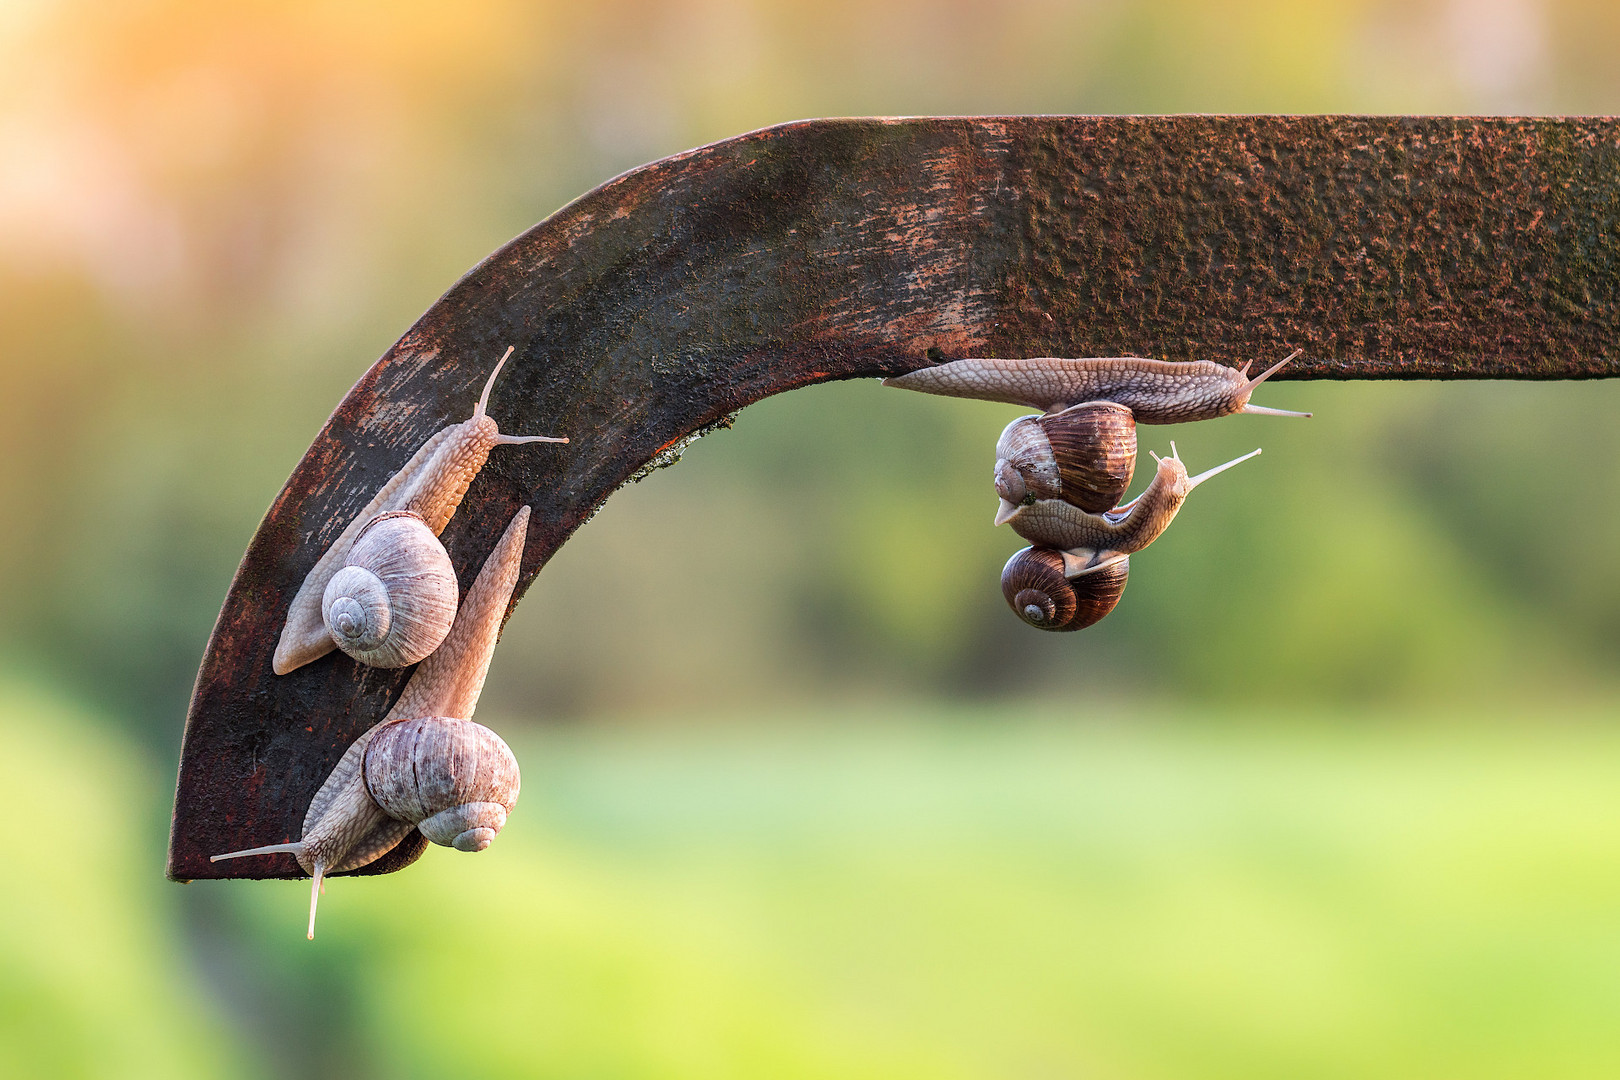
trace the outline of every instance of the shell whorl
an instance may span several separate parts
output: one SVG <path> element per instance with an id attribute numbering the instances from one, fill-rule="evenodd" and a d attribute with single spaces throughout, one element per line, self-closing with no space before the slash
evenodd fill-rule
<path id="1" fill-rule="evenodd" d="M 1094 625 L 1113 610 L 1123 593 L 1129 570 L 1129 559 L 1122 557 L 1106 565 L 1071 579 L 1064 572 L 1065 561 L 1061 552 L 1049 548 L 1031 547 L 1016 552 L 1004 567 L 1001 580 L 1003 594 L 1014 613 L 1028 624 L 1048 631 L 1074 631 Z"/>
<path id="2" fill-rule="evenodd" d="M 378 806 L 391 817 L 416 824 L 431 842 L 475 852 L 489 846 L 517 802 L 520 786 L 519 767 L 510 749 L 495 732 L 471 720 L 428 716 L 386 724 L 376 731 L 365 751 L 364 783 Z"/>
<path id="3" fill-rule="evenodd" d="M 1086 402 L 1057 413 L 1019 418 L 1007 427 L 998 441 L 995 485 L 999 496 L 1011 505 L 1025 505 L 1044 499 L 1061 499 L 1091 513 L 1103 513 L 1118 505 L 1133 478 L 1137 443 L 1134 417 L 1129 409 L 1112 401 Z"/>
<path id="4" fill-rule="evenodd" d="M 459 600 L 459 588 L 454 569 L 441 542 L 420 516 L 405 510 L 377 514 L 361 531 L 350 550 L 346 565 L 329 580 L 322 597 L 322 619 L 335 645 L 356 660 L 374 667 L 399 668 L 418 662 L 439 647 L 451 629 Z"/>
<path id="5" fill-rule="evenodd" d="M 1003 431 L 997 442 L 994 486 L 1002 499 L 1015 505 L 1022 505 L 1041 499 L 1059 498 L 1062 493 L 1062 481 L 1050 441 L 1035 416 L 1025 416 L 1012 421 Z"/>

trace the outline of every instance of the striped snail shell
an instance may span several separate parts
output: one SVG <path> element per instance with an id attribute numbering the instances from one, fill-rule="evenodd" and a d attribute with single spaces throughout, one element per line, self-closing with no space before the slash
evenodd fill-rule
<path id="1" fill-rule="evenodd" d="M 1093 625 L 1114 610 L 1125 588 L 1129 567 L 1128 557 L 1121 556 L 1072 577 L 1066 575 L 1064 554 L 1051 548 L 1029 547 L 1016 552 L 1004 567 L 1001 580 L 1003 594 L 1013 611 L 1029 625 L 1052 631 L 1074 631 Z"/>
<path id="2" fill-rule="evenodd" d="M 391 818 L 414 823 L 431 842 L 470 852 L 485 850 L 505 823 L 518 798 L 520 784 L 519 769 L 511 750 L 495 732 L 474 721 L 444 717 L 408 719 L 380 727 L 365 750 L 365 784 L 376 804 Z"/>
<path id="3" fill-rule="evenodd" d="M 457 611 L 459 588 L 455 572 L 442 543 L 419 515 L 408 511 L 392 511 L 376 515 L 362 529 L 349 552 L 346 563 L 328 582 L 322 598 L 321 615 L 334 643 L 355 660 L 374 667 L 399 668 L 418 662 L 436 650 L 449 632 Z"/>
<path id="4" fill-rule="evenodd" d="M 1122 499 L 1133 476 L 1137 445 L 1135 420 L 1130 408 L 1111 402 L 1093 400 L 1059 412 L 1019 418 L 1008 425 L 998 441 L 994 482 L 1006 516 L 1016 507 L 1048 499 L 1061 499 L 1090 513 L 1102 513 L 1114 508 Z"/>

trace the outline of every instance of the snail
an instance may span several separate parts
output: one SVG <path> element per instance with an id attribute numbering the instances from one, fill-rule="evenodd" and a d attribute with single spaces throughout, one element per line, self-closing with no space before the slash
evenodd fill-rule
<path id="1" fill-rule="evenodd" d="M 1092 626 L 1112 611 L 1122 596 L 1129 570 L 1129 556 L 1118 555 L 1087 569 L 1081 569 L 1071 578 L 1066 572 L 1067 560 L 1064 553 L 1050 548 L 1028 547 L 1015 553 L 1003 568 L 1001 580 L 1003 594 L 1012 610 L 1025 622 L 1040 629 L 1055 631 L 1073 631 Z"/>
<path id="2" fill-rule="evenodd" d="M 1055 498 L 1016 507 L 1005 517 L 998 513 L 998 522 L 1009 522 L 1016 533 L 1034 545 L 1063 551 L 1066 570 L 1071 577 L 1083 570 L 1093 569 L 1119 555 L 1128 555 L 1144 549 L 1167 529 L 1190 492 L 1212 477 L 1260 454 L 1260 448 L 1190 478 L 1173 441 L 1169 458 L 1153 455 L 1157 464 L 1155 476 L 1143 493 L 1132 501 L 1105 514 L 1091 514 Z"/>
<path id="3" fill-rule="evenodd" d="M 1209 361 L 1173 362 L 1134 357 L 1108 358 L 959 359 L 883 380 L 883 384 L 932 394 L 1004 402 L 1056 412 L 1081 402 L 1108 401 L 1130 408 L 1137 422 L 1155 424 L 1185 422 L 1242 413 L 1305 417 L 1311 415 L 1249 404 L 1253 390 L 1300 354 L 1298 350 L 1251 380 L 1247 377 L 1248 363 L 1238 370 Z"/>
<path id="4" fill-rule="evenodd" d="M 1129 408 L 1109 401 L 1092 401 L 1040 416 L 1024 416 L 1010 423 L 997 441 L 994 483 L 1003 505 L 995 524 L 1002 524 L 1018 507 L 1044 499 L 1061 499 L 1093 514 L 1107 511 L 1118 505 L 1133 477 L 1137 444 L 1134 418 Z"/>
<path id="5" fill-rule="evenodd" d="M 337 647 L 356 660 L 374 667 L 399 668 L 418 662 L 438 648 L 452 627 L 459 597 L 459 583 L 446 550 L 419 515 L 410 511 L 388 511 L 371 518 L 357 535 L 343 568 L 333 575 L 324 590 L 320 607 L 323 623 Z"/>
<path id="6" fill-rule="evenodd" d="M 381 722 L 355 739 L 312 799 L 298 841 L 257 847 L 212 856 L 212 861 L 287 852 L 313 877 L 308 935 L 312 940 L 317 904 L 326 875 L 362 867 L 390 851 L 413 829 L 419 829 L 429 840 L 469 852 L 487 848 L 516 804 L 520 785 L 518 766 L 509 748 L 492 730 L 471 721 L 519 572 L 530 512 L 526 505 L 515 515 L 468 590 L 444 643 L 417 666 L 398 701 Z"/>
<path id="7" fill-rule="evenodd" d="M 315 564 L 293 599 L 271 664 L 275 674 L 287 674 L 339 646 L 324 617 L 326 587 L 346 564 L 361 533 L 379 514 L 405 509 L 420 517 L 435 540 L 451 519 L 470 485 L 496 445 L 536 442 L 568 442 L 564 437 L 503 435 L 486 411 L 493 384 L 514 348 L 509 347 L 490 375 L 468 421 L 446 426 L 430 438 L 355 517 Z"/>

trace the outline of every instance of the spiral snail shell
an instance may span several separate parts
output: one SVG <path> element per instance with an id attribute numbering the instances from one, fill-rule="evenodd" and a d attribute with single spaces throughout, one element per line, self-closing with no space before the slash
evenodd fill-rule
<path id="1" fill-rule="evenodd" d="M 495 732 L 470 720 L 442 717 L 425 717 L 391 723 L 378 730 L 365 751 L 365 780 L 368 791 L 382 811 L 397 820 L 413 822 L 431 842 L 469 852 L 482 851 L 490 845 L 516 804 L 520 786 L 519 769 L 511 750 Z"/>
<path id="2" fill-rule="evenodd" d="M 1044 499 L 1061 499 L 1093 514 L 1107 511 L 1119 504 L 1133 477 L 1137 443 L 1135 423 L 1131 410 L 1115 402 L 1100 401 L 1083 403 L 1053 414 L 1021 417 L 1009 424 L 998 439 L 994 483 L 1002 504 L 995 524 L 1002 524 L 1018 507 Z"/>
<path id="3" fill-rule="evenodd" d="M 1066 562 L 1063 553 L 1049 548 L 1027 547 L 1015 553 L 1006 563 L 1001 576 L 1002 592 L 1012 610 L 1025 622 L 1040 629 L 1052 631 L 1075 631 L 1095 624 L 1111 612 L 1123 594 L 1129 570 L 1128 556 L 1118 556 L 1103 564 L 1070 577 L 1065 570 Z"/>
<path id="4" fill-rule="evenodd" d="M 456 614 L 460 586 L 445 548 L 418 514 L 407 511 L 390 511 L 376 516 L 361 529 L 344 567 L 331 578 L 323 592 L 321 618 L 337 647 L 358 661 L 374 667 L 397 668 L 416 663 L 437 649 L 449 632 Z"/>
<path id="5" fill-rule="evenodd" d="M 513 350 L 509 347 L 490 375 L 468 421 L 446 426 L 431 437 L 370 501 L 315 563 L 289 606 L 288 616 L 273 656 L 272 667 L 276 674 L 286 674 L 330 652 L 337 644 L 325 623 L 323 602 L 328 583 L 349 561 L 350 552 L 363 528 L 381 513 L 406 509 L 418 515 L 435 537 L 444 530 L 495 445 L 534 442 L 568 442 L 567 438 L 546 436 L 514 436 L 502 434 L 486 410 L 493 384 Z"/>

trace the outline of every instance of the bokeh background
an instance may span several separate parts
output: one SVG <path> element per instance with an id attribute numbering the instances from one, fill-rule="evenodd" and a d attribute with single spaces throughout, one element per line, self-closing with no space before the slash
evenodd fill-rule
<path id="1" fill-rule="evenodd" d="M 652 479 L 621 492 L 555 557 L 509 625 L 478 717 L 508 735 L 525 767 L 524 801 L 497 845 L 477 859 L 437 850 L 400 876 L 332 882 L 314 944 L 302 940 L 306 885 L 163 881 L 162 858 L 184 707 L 212 620 L 259 517 L 344 391 L 465 268 L 581 192 L 641 162 L 774 122 L 819 115 L 1228 111 L 1620 113 L 1620 9 L 1602 0 L 797 2 L 389 3 L 6 0 L 0 12 L 0 835 L 0 1076 L 341 1077 L 1609 1077 L 1620 1071 L 1620 385 L 1272 385 L 1264 403 L 1316 411 L 1310 423 L 1247 418 L 1143 435 L 1201 468 L 1263 444 L 1267 454 L 1203 489 L 1136 571 L 1119 612 L 1084 635 L 1040 635 L 1009 615 L 995 581 L 1016 540 L 991 526 L 990 448 L 1014 410 L 835 384 L 760 403 Z"/>

